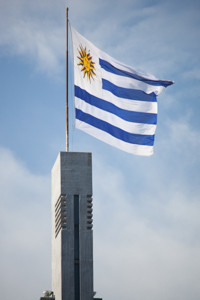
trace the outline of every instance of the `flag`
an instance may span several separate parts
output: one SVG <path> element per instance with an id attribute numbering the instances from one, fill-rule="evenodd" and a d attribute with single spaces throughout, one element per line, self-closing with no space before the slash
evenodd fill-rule
<path id="1" fill-rule="evenodd" d="M 74 85 L 75 107 L 75 126 L 98 139 L 129 153 L 148 156 L 153 154 L 153 149 L 155 133 L 157 121 L 157 97 L 165 88 L 173 83 L 172 81 L 158 80 L 152 75 L 137 71 L 130 67 L 118 61 L 99 49 L 81 35 L 71 26 L 74 60 Z"/>

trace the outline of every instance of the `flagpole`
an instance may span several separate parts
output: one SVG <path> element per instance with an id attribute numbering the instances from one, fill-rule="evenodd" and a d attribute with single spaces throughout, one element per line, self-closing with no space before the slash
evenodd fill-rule
<path id="1" fill-rule="evenodd" d="M 67 6 L 66 11 L 66 150 L 68 153 L 69 149 L 69 120 L 68 103 L 68 13 L 69 9 Z"/>

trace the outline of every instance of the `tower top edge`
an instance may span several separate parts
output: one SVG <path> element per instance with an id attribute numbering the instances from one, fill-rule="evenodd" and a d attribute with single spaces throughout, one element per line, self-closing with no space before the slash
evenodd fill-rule
<path id="1" fill-rule="evenodd" d="M 71 155 L 86 154 L 92 155 L 92 153 L 90 152 L 76 152 L 64 151 L 60 151 L 58 155 L 62 154 Z"/>

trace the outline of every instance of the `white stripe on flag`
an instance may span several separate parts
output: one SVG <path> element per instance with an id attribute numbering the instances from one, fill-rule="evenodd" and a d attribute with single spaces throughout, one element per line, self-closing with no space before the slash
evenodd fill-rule
<path id="1" fill-rule="evenodd" d="M 134 89 L 141 90 L 148 94 L 149 94 L 156 91 L 156 94 L 160 94 L 164 89 L 164 87 L 162 86 L 154 86 L 143 82 L 132 78 L 128 78 L 124 76 L 117 75 L 106 71 L 103 68 L 102 71 L 102 78 L 103 78 L 111 82 L 120 87 Z"/>
<path id="2" fill-rule="evenodd" d="M 120 108 L 127 110 L 138 112 L 144 112 L 157 114 L 157 102 L 152 102 L 142 101 L 132 100 L 128 99 L 120 98 L 116 96 L 109 91 L 103 89 L 102 94 L 103 92 L 102 99 L 107 101 L 115 105 Z"/>
<path id="3" fill-rule="evenodd" d="M 103 131 L 97 128 L 94 129 L 94 127 L 84 122 L 80 121 L 77 118 L 75 121 L 76 128 L 77 128 L 83 131 L 108 144 L 126 152 L 142 156 L 149 156 L 153 154 L 153 146 L 138 145 L 134 144 L 127 143 L 112 136 L 106 132 Z"/>
<path id="4" fill-rule="evenodd" d="M 94 96 L 98 98 L 106 101 L 113 104 L 118 107 L 122 109 L 131 111 L 140 112 L 144 112 L 157 114 L 157 102 L 143 101 L 128 99 L 123 98 L 119 98 L 109 91 L 103 89 L 99 90 L 97 89 L 94 94 Z"/>
<path id="5" fill-rule="evenodd" d="M 95 117 L 111 124 L 114 126 L 118 127 L 119 123 L 120 124 L 120 128 L 125 131 L 131 133 L 147 135 L 155 135 L 156 125 L 151 124 L 147 124 L 130 122 L 124 120 L 113 114 L 98 108 L 94 106 L 87 103 L 76 97 L 75 96 L 76 102 L 76 108 L 80 109 L 82 111 Z"/>

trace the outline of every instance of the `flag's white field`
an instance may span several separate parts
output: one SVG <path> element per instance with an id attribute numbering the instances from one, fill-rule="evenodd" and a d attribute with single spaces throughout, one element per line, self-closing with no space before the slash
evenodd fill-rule
<path id="1" fill-rule="evenodd" d="M 104 52 L 99 49 L 81 35 L 71 26 L 74 58 L 74 87 L 76 116 L 75 121 L 76 127 L 105 142 L 120 149 L 133 154 L 142 155 L 152 155 L 157 121 L 157 97 L 167 86 L 172 84 L 172 81 L 158 80 L 152 75 L 137 71 L 132 68 L 117 61 Z"/>

